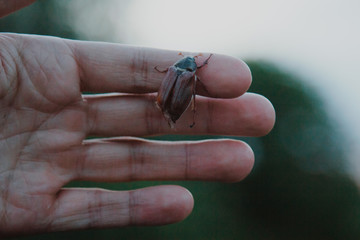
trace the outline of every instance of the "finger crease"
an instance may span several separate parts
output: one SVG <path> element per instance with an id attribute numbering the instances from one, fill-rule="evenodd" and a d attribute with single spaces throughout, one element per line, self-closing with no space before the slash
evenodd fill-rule
<path id="1" fill-rule="evenodd" d="M 103 205 L 102 196 L 102 192 L 97 190 L 96 189 L 93 193 L 93 195 L 91 201 L 88 201 L 88 210 L 89 218 L 88 227 L 91 228 L 98 226 L 99 220 L 101 219 L 102 203 Z M 96 204 L 91 204 L 94 203 Z"/>
<path id="2" fill-rule="evenodd" d="M 129 168 L 130 172 L 129 177 L 129 181 L 137 180 L 138 176 L 141 175 L 141 170 L 144 164 L 145 160 L 145 158 L 142 152 L 142 148 L 137 145 L 140 143 L 138 143 L 132 142 L 134 143 L 129 143 L 131 144 L 129 148 Z"/>
<path id="3" fill-rule="evenodd" d="M 137 220 L 136 218 L 137 214 L 137 204 L 138 206 L 137 199 L 137 193 L 134 191 L 129 191 L 128 194 L 128 218 L 129 224 L 130 226 L 135 224 Z"/>
<path id="4" fill-rule="evenodd" d="M 189 148 L 189 144 L 187 143 L 184 144 L 185 160 L 185 172 L 184 170 L 185 175 L 185 179 L 189 179 L 190 175 L 189 177 L 190 172 L 189 174 L 190 168 L 190 159 Z"/>
<path id="5" fill-rule="evenodd" d="M 209 133 L 211 133 L 212 120 L 213 110 L 214 112 L 213 105 L 214 104 L 212 104 L 210 99 L 207 99 L 206 104 L 206 115 L 207 115 L 205 123 L 206 128 L 206 132 Z"/>
<path id="6" fill-rule="evenodd" d="M 147 87 L 148 71 L 148 63 L 146 55 L 146 51 L 145 51 L 140 48 L 141 49 L 138 49 L 132 60 L 130 67 L 131 71 L 133 75 L 133 89 L 137 92 L 142 92 L 146 91 Z"/>
<path id="7" fill-rule="evenodd" d="M 72 177 L 75 179 L 80 178 L 84 176 L 84 173 L 85 165 L 87 161 L 89 154 L 89 152 L 91 148 L 91 146 L 85 145 L 80 148 L 79 153 L 80 153 L 76 159 L 76 168 L 74 172 L 75 176 Z"/>

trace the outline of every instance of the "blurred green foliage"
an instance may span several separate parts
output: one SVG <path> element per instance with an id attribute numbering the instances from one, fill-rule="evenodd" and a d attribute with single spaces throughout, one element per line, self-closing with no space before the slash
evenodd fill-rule
<path id="1" fill-rule="evenodd" d="M 56 36 L 67 38 L 77 38 L 81 37 L 75 32 L 73 27 L 69 24 L 69 19 L 71 19 L 71 16 L 64 3 L 64 1 L 45 0 L 41 0 L 30 6 L 12 14 L 0 20 L 0 32 L 10 32 L 21 33 L 36 34 Z"/>
<path id="2" fill-rule="evenodd" d="M 69 186 L 98 187 L 120 190 L 129 189 L 161 184 L 178 184 L 187 188 L 193 193 L 195 200 L 194 212 L 184 222 L 162 227 L 135 227 L 120 229 L 96 230 L 44 234 L 24 238 L 29 239 L 116 239 L 120 238 L 133 239 L 316 239 L 360 239 L 360 199 L 357 186 L 346 174 L 346 161 L 341 134 L 336 131 L 337 127 L 326 113 L 319 97 L 313 90 L 291 74 L 285 73 L 267 62 L 248 62 L 253 74 L 253 82 L 250 91 L 265 95 L 273 104 L 277 113 L 277 121 L 273 130 L 269 135 L 259 138 L 240 138 L 250 144 L 254 150 L 256 158 L 255 166 L 249 177 L 241 183 L 231 184 L 207 182 L 147 182 L 121 183 L 100 183 L 78 182 Z M 4 31 L 41 34 L 72 38 L 82 38 L 65 19 L 72 18 L 65 6 L 66 1 L 43 0 L 19 12 L 0 20 L 0 31 Z M 178 140 L 196 140 L 222 136 L 163 136 L 155 139 Z"/>

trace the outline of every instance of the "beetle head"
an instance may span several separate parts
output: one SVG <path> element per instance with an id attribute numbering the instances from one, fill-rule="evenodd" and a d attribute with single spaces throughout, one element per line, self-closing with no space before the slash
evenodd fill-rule
<path id="1" fill-rule="evenodd" d="M 190 56 L 188 56 L 181 59 L 175 63 L 175 67 L 180 68 L 187 71 L 194 72 L 196 71 L 197 67 L 197 65 L 195 61 L 195 58 Z"/>

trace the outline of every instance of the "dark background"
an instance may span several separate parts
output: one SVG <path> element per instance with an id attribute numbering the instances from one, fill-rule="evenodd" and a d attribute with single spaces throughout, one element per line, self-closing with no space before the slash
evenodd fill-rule
<path id="1" fill-rule="evenodd" d="M 195 205 L 193 213 L 183 222 L 167 226 L 157 227 L 134 227 L 114 229 L 53 233 L 20 238 L 23 239 L 117 239 L 122 237 L 126 239 L 360 239 L 360 198 L 357 186 L 347 174 L 346 139 L 338 130 L 337 123 L 330 118 L 324 109 L 322 100 L 314 90 L 297 77 L 280 69 L 268 62 L 247 61 L 253 75 L 253 83 L 249 91 L 261 94 L 268 98 L 274 105 L 277 115 L 276 125 L 269 135 L 259 138 L 239 138 L 249 143 L 255 153 L 256 161 L 252 173 L 242 183 L 230 184 L 211 182 L 152 182 L 112 183 L 74 182 L 68 186 L 97 187 L 118 190 L 131 189 L 168 183 L 181 185 L 189 189 L 195 197 Z M 0 31 L 50 35 L 74 39 L 111 41 L 111 26 L 107 28 L 108 34 L 99 39 L 94 39 L 77 31 L 71 24 L 74 20 L 66 4 L 70 1 L 41 0 L 33 5 L 14 14 L 0 20 Z M 162 136 L 155 139 L 170 140 L 195 140 L 224 137 L 225 136 Z M 106 19 L 98 16 L 102 24 L 107 25 Z"/>

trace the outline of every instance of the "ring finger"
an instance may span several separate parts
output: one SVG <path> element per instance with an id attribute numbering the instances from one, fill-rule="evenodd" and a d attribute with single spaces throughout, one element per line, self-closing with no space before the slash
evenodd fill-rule
<path id="1" fill-rule="evenodd" d="M 205 180 L 235 182 L 241 180 L 250 172 L 253 165 L 254 157 L 251 148 L 243 142 L 234 140 L 212 140 L 193 142 L 170 142 L 142 140 L 135 138 L 123 138 L 88 140 L 84 144 L 74 155 L 76 167 L 70 167 L 73 173 L 72 180 L 103 181 L 126 181 L 149 180 Z"/>

